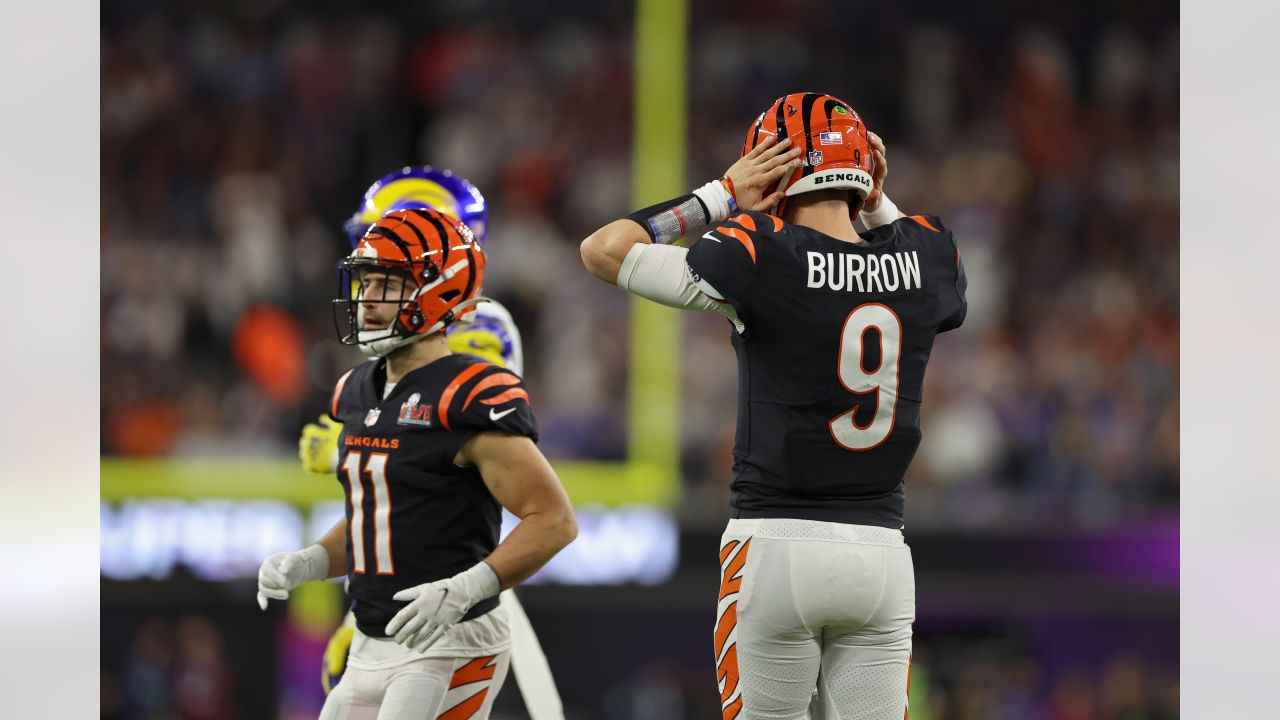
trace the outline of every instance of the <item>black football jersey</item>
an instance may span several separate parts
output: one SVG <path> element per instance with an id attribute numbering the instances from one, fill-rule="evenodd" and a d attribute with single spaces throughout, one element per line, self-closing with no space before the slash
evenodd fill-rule
<path id="1" fill-rule="evenodd" d="M 920 414 L 924 373 L 936 334 L 961 326 L 966 312 L 966 278 L 952 233 L 934 215 L 904 218 L 862 234 L 863 243 L 848 243 L 763 213 L 745 213 L 705 233 L 688 253 L 688 273 L 705 293 L 732 305 L 738 318 L 731 338 L 738 358 L 739 398 L 731 497 L 734 518 L 780 517 L 810 519 L 897 528 L 903 527 L 903 477 L 921 439 Z"/>
<path id="2" fill-rule="evenodd" d="M 499 539 L 501 509 L 474 466 L 460 467 L 453 462 L 462 445 L 477 432 L 497 431 L 537 438 L 536 424 L 522 380 L 510 371 L 470 356 L 450 355 L 405 374 L 384 400 L 385 360 L 369 361 L 347 372 L 336 386 L 330 408 L 331 416 L 345 425 L 339 440 L 338 478 L 346 494 L 348 589 L 359 629 L 368 636 L 385 637 L 385 626 L 406 603 L 392 600 L 394 594 L 409 587 L 450 577 L 484 559 L 495 549 Z M 492 610 L 498 603 L 496 596 L 478 604 L 463 619 L 468 620 Z"/>

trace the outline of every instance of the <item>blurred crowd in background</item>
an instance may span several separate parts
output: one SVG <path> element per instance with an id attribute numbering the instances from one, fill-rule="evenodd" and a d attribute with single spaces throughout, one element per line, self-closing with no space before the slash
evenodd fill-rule
<path id="1" fill-rule="evenodd" d="M 335 342 L 329 302 L 336 292 L 335 261 L 349 249 L 340 229 L 370 182 L 400 165 L 428 163 L 453 169 L 483 190 L 490 206 L 488 294 L 510 306 L 525 337 L 528 377 L 550 457 L 613 458 L 623 454 L 628 298 L 583 271 L 576 244 L 596 227 L 630 211 L 631 7 L 583 4 L 548 15 L 535 3 L 498 2 L 390 13 L 293 3 L 134 3 L 104 5 L 102 47 L 102 448 L 119 455 L 289 455 L 301 424 L 319 413 L 337 375 L 360 358 Z M 939 341 L 927 380 L 923 446 L 908 478 L 910 518 L 918 527 L 1102 523 L 1175 506 L 1178 492 L 1178 45 L 1176 10 L 1142 2 L 1114 9 L 1106 22 L 1092 22 L 1086 9 L 1024 21 L 1015 5 L 954 11 L 926 23 L 902 9 L 806 1 L 775 14 L 763 3 L 695 3 L 689 61 L 688 187 L 720 174 L 736 159 L 746 127 L 778 94 L 803 88 L 829 92 L 848 100 L 889 145 L 889 193 L 905 211 L 938 213 L 959 238 L 970 280 L 968 323 Z M 685 314 L 683 426 L 687 515 L 721 518 L 727 484 L 736 388 L 725 320 Z"/>
<path id="2" fill-rule="evenodd" d="M 509 306 L 524 336 L 527 378 L 549 458 L 620 458 L 624 452 L 629 298 L 587 275 L 577 255 L 581 238 L 631 209 L 632 3 L 480 1 L 409 6 L 280 0 L 229 3 L 126 0 L 102 5 L 101 94 L 101 446 L 106 455 L 206 457 L 292 456 L 300 427 L 320 413 L 338 375 L 362 356 L 336 343 L 329 300 L 337 295 L 336 261 L 350 249 L 341 228 L 371 181 L 404 164 L 450 167 L 480 187 L 490 205 L 486 294 Z M 963 329 L 939 337 L 926 381 L 922 446 L 908 476 L 908 528 L 951 531 L 1097 527 L 1176 513 L 1178 498 L 1178 12 L 1176 3 L 1032 4 L 983 0 L 974 5 L 717 0 L 690 4 L 687 190 L 721 174 L 736 159 L 748 124 L 780 94 L 804 90 L 832 93 L 851 103 L 888 145 L 888 192 L 906 213 L 936 213 L 955 233 L 968 270 L 970 311 Z M 943 642 L 922 638 L 920 667 L 931 698 L 912 718 L 1158 719 L 1177 716 L 1177 660 L 1118 653 L 1081 669 L 1045 671 L 1033 650 L 1001 647 L 948 656 Z M 124 665 L 104 666 L 103 717 L 244 717 L 229 704 L 237 670 L 214 623 L 199 614 L 139 623 Z M 735 365 L 723 317 L 685 314 L 682 357 L 684 498 L 679 512 L 686 525 L 717 526 L 725 520 L 736 396 Z M 609 691 L 611 719 L 716 717 L 708 664 L 695 670 L 661 667 Z M 662 697 L 683 709 L 663 715 Z"/>

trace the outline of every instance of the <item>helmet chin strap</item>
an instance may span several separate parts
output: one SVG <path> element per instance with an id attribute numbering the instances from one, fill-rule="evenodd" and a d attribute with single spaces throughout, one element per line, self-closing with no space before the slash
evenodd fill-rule
<path id="1" fill-rule="evenodd" d="M 482 302 L 492 300 L 483 296 L 476 296 L 476 297 L 458 304 L 447 313 L 445 317 L 438 321 L 423 334 L 428 335 L 441 331 L 454 322 L 458 321 L 465 310 L 475 306 Z"/>
<path id="2" fill-rule="evenodd" d="M 429 334 L 416 334 L 407 337 L 401 336 L 384 337 L 368 341 L 361 340 L 357 346 L 364 355 L 377 358 L 384 357 L 395 351 L 428 337 Z"/>

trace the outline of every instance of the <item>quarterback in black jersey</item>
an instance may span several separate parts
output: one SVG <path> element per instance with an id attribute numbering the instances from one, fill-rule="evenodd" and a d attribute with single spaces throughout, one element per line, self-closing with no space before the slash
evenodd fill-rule
<path id="1" fill-rule="evenodd" d="M 720 548 L 722 579 L 713 645 L 724 718 L 801 718 L 814 692 L 825 716 L 899 720 L 906 711 L 911 632 L 915 609 L 913 568 L 903 536 L 903 476 L 922 438 L 920 415 L 924 374 L 935 337 L 964 323 L 967 281 L 952 232 L 935 215 L 904 216 L 882 193 L 887 170 L 883 145 L 848 104 L 828 94 L 796 93 L 779 98 L 748 130 L 742 158 L 721 178 L 685 196 L 641 210 L 598 230 L 581 244 L 584 262 L 594 275 L 633 293 L 673 307 L 721 313 L 728 318 L 738 362 L 738 410 L 731 491 L 731 517 Z M 666 244 L 686 236 L 694 242 L 691 250 Z M 858 234 L 852 221 L 859 215 L 868 231 Z"/>
<path id="2" fill-rule="evenodd" d="M 473 357 L 451 354 L 443 330 L 475 309 L 486 259 L 465 224 L 431 208 L 391 212 L 371 226 L 344 265 L 340 285 L 346 296 L 334 303 L 343 341 L 378 359 L 351 369 L 337 381 L 328 414 L 342 424 L 337 475 L 346 495 L 346 516 L 317 543 L 302 551 L 269 556 L 259 572 L 259 601 L 284 598 L 300 583 L 346 574 L 356 622 L 347 671 L 326 701 L 321 719 L 487 717 L 510 661 L 510 634 L 497 593 L 528 578 L 576 536 L 576 525 L 567 496 L 536 444 L 537 428 L 522 379 L 501 367 Z M 521 519 L 506 540 L 498 543 L 502 506 Z"/>

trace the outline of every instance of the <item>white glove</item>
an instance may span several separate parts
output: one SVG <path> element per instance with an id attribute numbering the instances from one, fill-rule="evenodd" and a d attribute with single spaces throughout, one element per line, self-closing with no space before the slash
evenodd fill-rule
<path id="1" fill-rule="evenodd" d="M 331 562 L 327 552 L 320 544 L 314 544 L 303 550 L 273 554 L 265 559 L 259 569 L 257 600 L 261 609 L 266 611 L 268 598 L 279 600 L 286 600 L 291 590 L 306 582 L 326 579 Z"/>
<path id="2" fill-rule="evenodd" d="M 416 586 L 400 591 L 393 596 L 393 600 L 410 602 L 388 624 L 385 630 L 396 642 L 416 651 L 421 651 L 431 646 L 465 615 L 468 610 L 482 600 L 497 595 L 500 589 L 500 581 L 493 568 L 483 561 L 465 571 L 446 579 Z"/>

